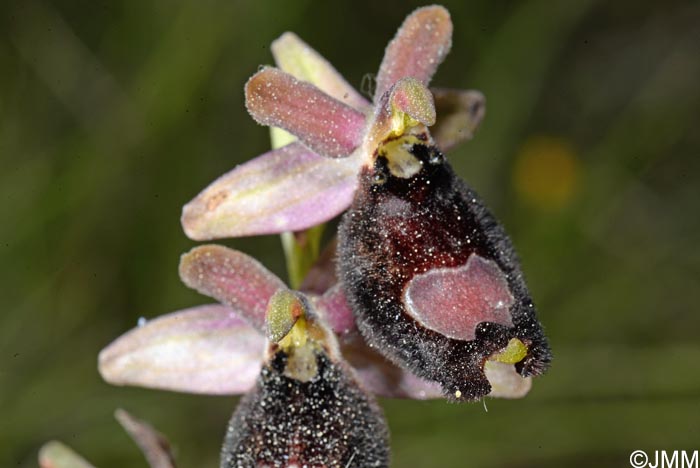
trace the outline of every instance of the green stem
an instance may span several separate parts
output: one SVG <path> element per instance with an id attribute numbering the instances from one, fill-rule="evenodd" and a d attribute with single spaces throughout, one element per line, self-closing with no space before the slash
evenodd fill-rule
<path id="1" fill-rule="evenodd" d="M 285 255 L 289 284 L 292 289 L 299 289 L 308 272 L 319 256 L 321 248 L 321 240 L 325 224 L 321 224 L 297 233 L 287 232 L 280 234 Z"/>

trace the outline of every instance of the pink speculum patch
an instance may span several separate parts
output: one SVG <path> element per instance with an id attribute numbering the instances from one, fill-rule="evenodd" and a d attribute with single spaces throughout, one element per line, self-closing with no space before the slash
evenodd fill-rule
<path id="1" fill-rule="evenodd" d="M 475 339 L 476 326 L 483 322 L 490 322 L 512 327 L 513 323 L 510 308 L 514 302 L 506 277 L 496 263 L 471 253 L 466 264 L 458 267 L 432 269 L 413 278 L 404 290 L 404 299 L 407 313 L 422 326 L 454 339 L 468 341 Z"/>

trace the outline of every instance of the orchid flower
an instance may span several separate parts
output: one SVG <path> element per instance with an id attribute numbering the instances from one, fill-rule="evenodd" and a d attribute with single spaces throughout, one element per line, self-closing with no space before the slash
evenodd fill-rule
<path id="1" fill-rule="evenodd" d="M 408 16 L 387 48 L 376 79 L 376 89 L 371 103 L 349 85 L 328 61 L 292 33 L 285 33 L 273 43 L 271 48 L 278 68 L 266 67 L 251 77 L 245 87 L 247 107 L 253 118 L 261 124 L 273 127 L 273 142 L 292 142 L 238 166 L 215 181 L 183 208 L 182 225 L 187 235 L 194 240 L 201 240 L 300 231 L 332 219 L 348 208 L 356 190 L 359 171 L 375 149 L 377 141 L 388 131 L 395 132 L 410 119 L 432 126 L 431 132 L 438 146 L 445 151 L 470 138 L 484 115 L 484 96 L 477 91 L 426 88 L 437 68 L 450 50 L 452 25 L 448 11 L 438 5 L 418 9 Z M 280 128 L 293 135 L 285 137 Z"/>
<path id="2" fill-rule="evenodd" d="M 246 99 L 249 111 L 258 122 L 273 126 L 273 140 L 278 144 L 292 133 L 294 141 L 242 165 L 217 180 L 183 209 L 183 225 L 190 238 L 201 239 L 273 233 L 308 228 L 336 216 L 350 205 L 357 186 L 358 173 L 376 143 L 389 132 L 399 132 L 410 122 L 432 123 L 432 135 L 443 150 L 471 137 L 484 112 L 484 97 L 477 91 L 429 90 L 425 87 L 450 48 L 452 27 L 448 12 L 440 6 L 421 8 L 409 16 L 387 48 L 378 76 L 373 105 L 353 89 L 326 60 L 292 33 L 285 33 L 271 45 L 277 63 L 284 71 L 266 67 L 251 78 L 246 86 Z M 115 341 L 100 354 L 100 372 L 108 382 L 198 393 L 221 394 L 242 394 L 249 390 L 260 370 L 265 342 L 263 333 L 265 308 L 272 294 L 285 284 L 253 259 L 241 253 L 217 246 L 202 246 L 182 257 L 180 272 L 184 283 L 221 302 L 178 311 L 144 324 Z M 441 397 L 440 387 L 392 364 L 368 345 L 356 330 L 354 318 L 341 289 L 334 282 L 332 268 L 320 268 L 321 288 L 308 282 L 302 288 L 339 337 L 343 352 L 368 390 L 380 396 L 424 399 Z M 516 398 L 526 395 L 532 382 L 515 373 L 512 366 L 493 362 L 486 371 L 492 390 L 490 396 Z"/>

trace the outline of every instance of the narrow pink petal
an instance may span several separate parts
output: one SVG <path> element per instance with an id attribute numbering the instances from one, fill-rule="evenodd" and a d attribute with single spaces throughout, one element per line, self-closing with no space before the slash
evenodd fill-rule
<path id="1" fill-rule="evenodd" d="M 443 268 L 431 270 L 413 278 L 405 290 L 404 297 L 407 312 L 419 323 L 429 329 L 455 339 L 469 341 L 474 339 L 477 325 L 483 322 L 491 322 L 513 327 L 510 307 L 514 301 L 504 274 L 494 262 L 472 254 L 465 265 L 455 268 Z"/>
<path id="2" fill-rule="evenodd" d="M 349 84 L 326 59 L 292 32 L 286 32 L 273 42 L 271 48 L 276 63 L 279 68 L 300 80 L 308 82 L 316 86 L 322 91 L 336 99 L 358 110 L 363 111 L 369 108 L 370 103 Z"/>
<path id="3" fill-rule="evenodd" d="M 361 143 L 365 120 L 364 114 L 326 94 L 315 86 L 297 79 L 291 75 L 275 68 L 265 68 L 251 77 L 245 87 L 246 105 L 251 116 L 260 124 L 282 128 L 296 136 L 299 140 L 318 154 L 329 157 L 344 157 L 350 155 Z"/>
<path id="4" fill-rule="evenodd" d="M 443 397 L 441 388 L 439 384 L 422 379 L 399 367 L 392 363 L 366 344 L 358 333 L 349 333 L 341 338 L 341 348 L 343 356 L 355 371 L 358 380 L 366 391 L 382 397 L 416 399 L 421 400 L 439 398 Z"/>
<path id="5" fill-rule="evenodd" d="M 408 16 L 387 48 L 377 76 L 377 85 L 373 101 L 377 102 L 388 89 L 401 78 L 408 77 L 415 78 L 427 86 L 436 70 L 451 48 L 452 24 L 449 13 L 443 6 L 428 6 L 416 10 Z"/>
<path id="6" fill-rule="evenodd" d="M 62 443 L 57 441 L 50 441 L 42 446 L 39 451 L 38 459 L 40 468 L 94 468 L 94 466 L 88 462 L 69 447 Z"/>
<path id="7" fill-rule="evenodd" d="M 326 322 L 333 330 L 336 334 L 340 335 L 355 330 L 355 317 L 348 303 L 343 289 L 340 284 L 336 284 L 325 292 L 322 296 L 316 298 L 314 302 L 317 309 L 324 317 Z"/>
<path id="8" fill-rule="evenodd" d="M 175 468 L 175 463 L 170 444 L 164 435 L 155 430 L 150 424 L 142 420 L 136 418 L 123 409 L 117 409 L 114 416 L 124 429 L 139 447 L 147 460 L 150 468 Z"/>
<path id="9" fill-rule="evenodd" d="M 438 147 L 443 151 L 447 151 L 464 141 L 470 140 L 481 122 L 485 114 L 485 98 L 481 92 L 473 90 L 432 89 L 437 113 L 437 119 L 435 125 L 431 127 L 431 133 Z"/>
<path id="10" fill-rule="evenodd" d="M 182 281 L 188 286 L 232 308 L 244 319 L 254 327 L 262 332 L 265 328 L 265 319 L 269 299 L 279 289 L 287 289 L 284 283 L 255 259 L 241 252 L 218 245 L 202 245 L 194 248 L 187 253 L 182 255 L 179 270 Z"/>
<path id="11" fill-rule="evenodd" d="M 487 361 L 484 370 L 487 378 L 492 387 L 492 389 L 488 396 L 494 398 L 515 399 L 524 397 L 530 391 L 532 384 L 532 378 L 528 377 L 525 378 L 518 374 L 513 364 L 508 364 L 499 362 Z"/>
<path id="12" fill-rule="evenodd" d="M 268 234 L 302 230 L 329 220 L 344 211 L 352 201 L 357 184 L 357 177 L 361 164 L 361 154 L 342 159 L 329 159 L 319 156 L 299 143 L 293 143 L 279 149 L 269 152 L 235 168 L 214 182 L 183 208 L 182 225 L 187 235 L 194 240 L 200 240 Z"/>
<path id="13" fill-rule="evenodd" d="M 102 350 L 99 356 L 99 371 L 105 381 L 117 385 L 130 385 L 192 393 L 213 394 L 241 394 L 253 387 L 261 368 L 265 341 L 262 335 L 248 324 L 229 308 L 217 304 L 196 307 L 173 313 L 157 318 L 126 333 Z"/>

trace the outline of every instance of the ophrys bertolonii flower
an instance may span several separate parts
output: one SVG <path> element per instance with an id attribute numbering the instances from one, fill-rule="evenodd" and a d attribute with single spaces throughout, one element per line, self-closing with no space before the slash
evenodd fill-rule
<path id="1" fill-rule="evenodd" d="M 298 76 L 273 68 L 262 69 L 246 85 L 247 106 L 252 116 L 262 124 L 285 129 L 299 140 L 236 168 L 209 187 L 183 210 L 183 225 L 193 239 L 266 233 L 303 229 L 333 217 L 352 203 L 352 209 L 344 216 L 340 232 L 339 276 L 364 338 L 389 359 L 421 377 L 440 384 L 446 396 L 458 400 L 479 398 L 491 392 L 488 370 L 511 367 L 524 377 L 541 374 L 548 366 L 551 355 L 511 243 L 504 230 L 473 190 L 455 175 L 442 152 L 465 136 L 469 136 L 483 114 L 483 100 L 477 92 L 433 91 L 426 88 L 434 72 L 451 47 L 452 24 L 445 8 L 434 6 L 419 9 L 408 17 L 388 47 L 378 75 L 372 105 L 353 90 L 328 63 L 292 36 L 283 36 L 273 49 L 280 65 Z M 446 126 L 438 117 L 449 101 L 462 117 L 462 126 Z M 316 74 L 305 72 L 299 64 L 313 63 Z M 316 85 L 297 79 L 310 78 Z"/>

